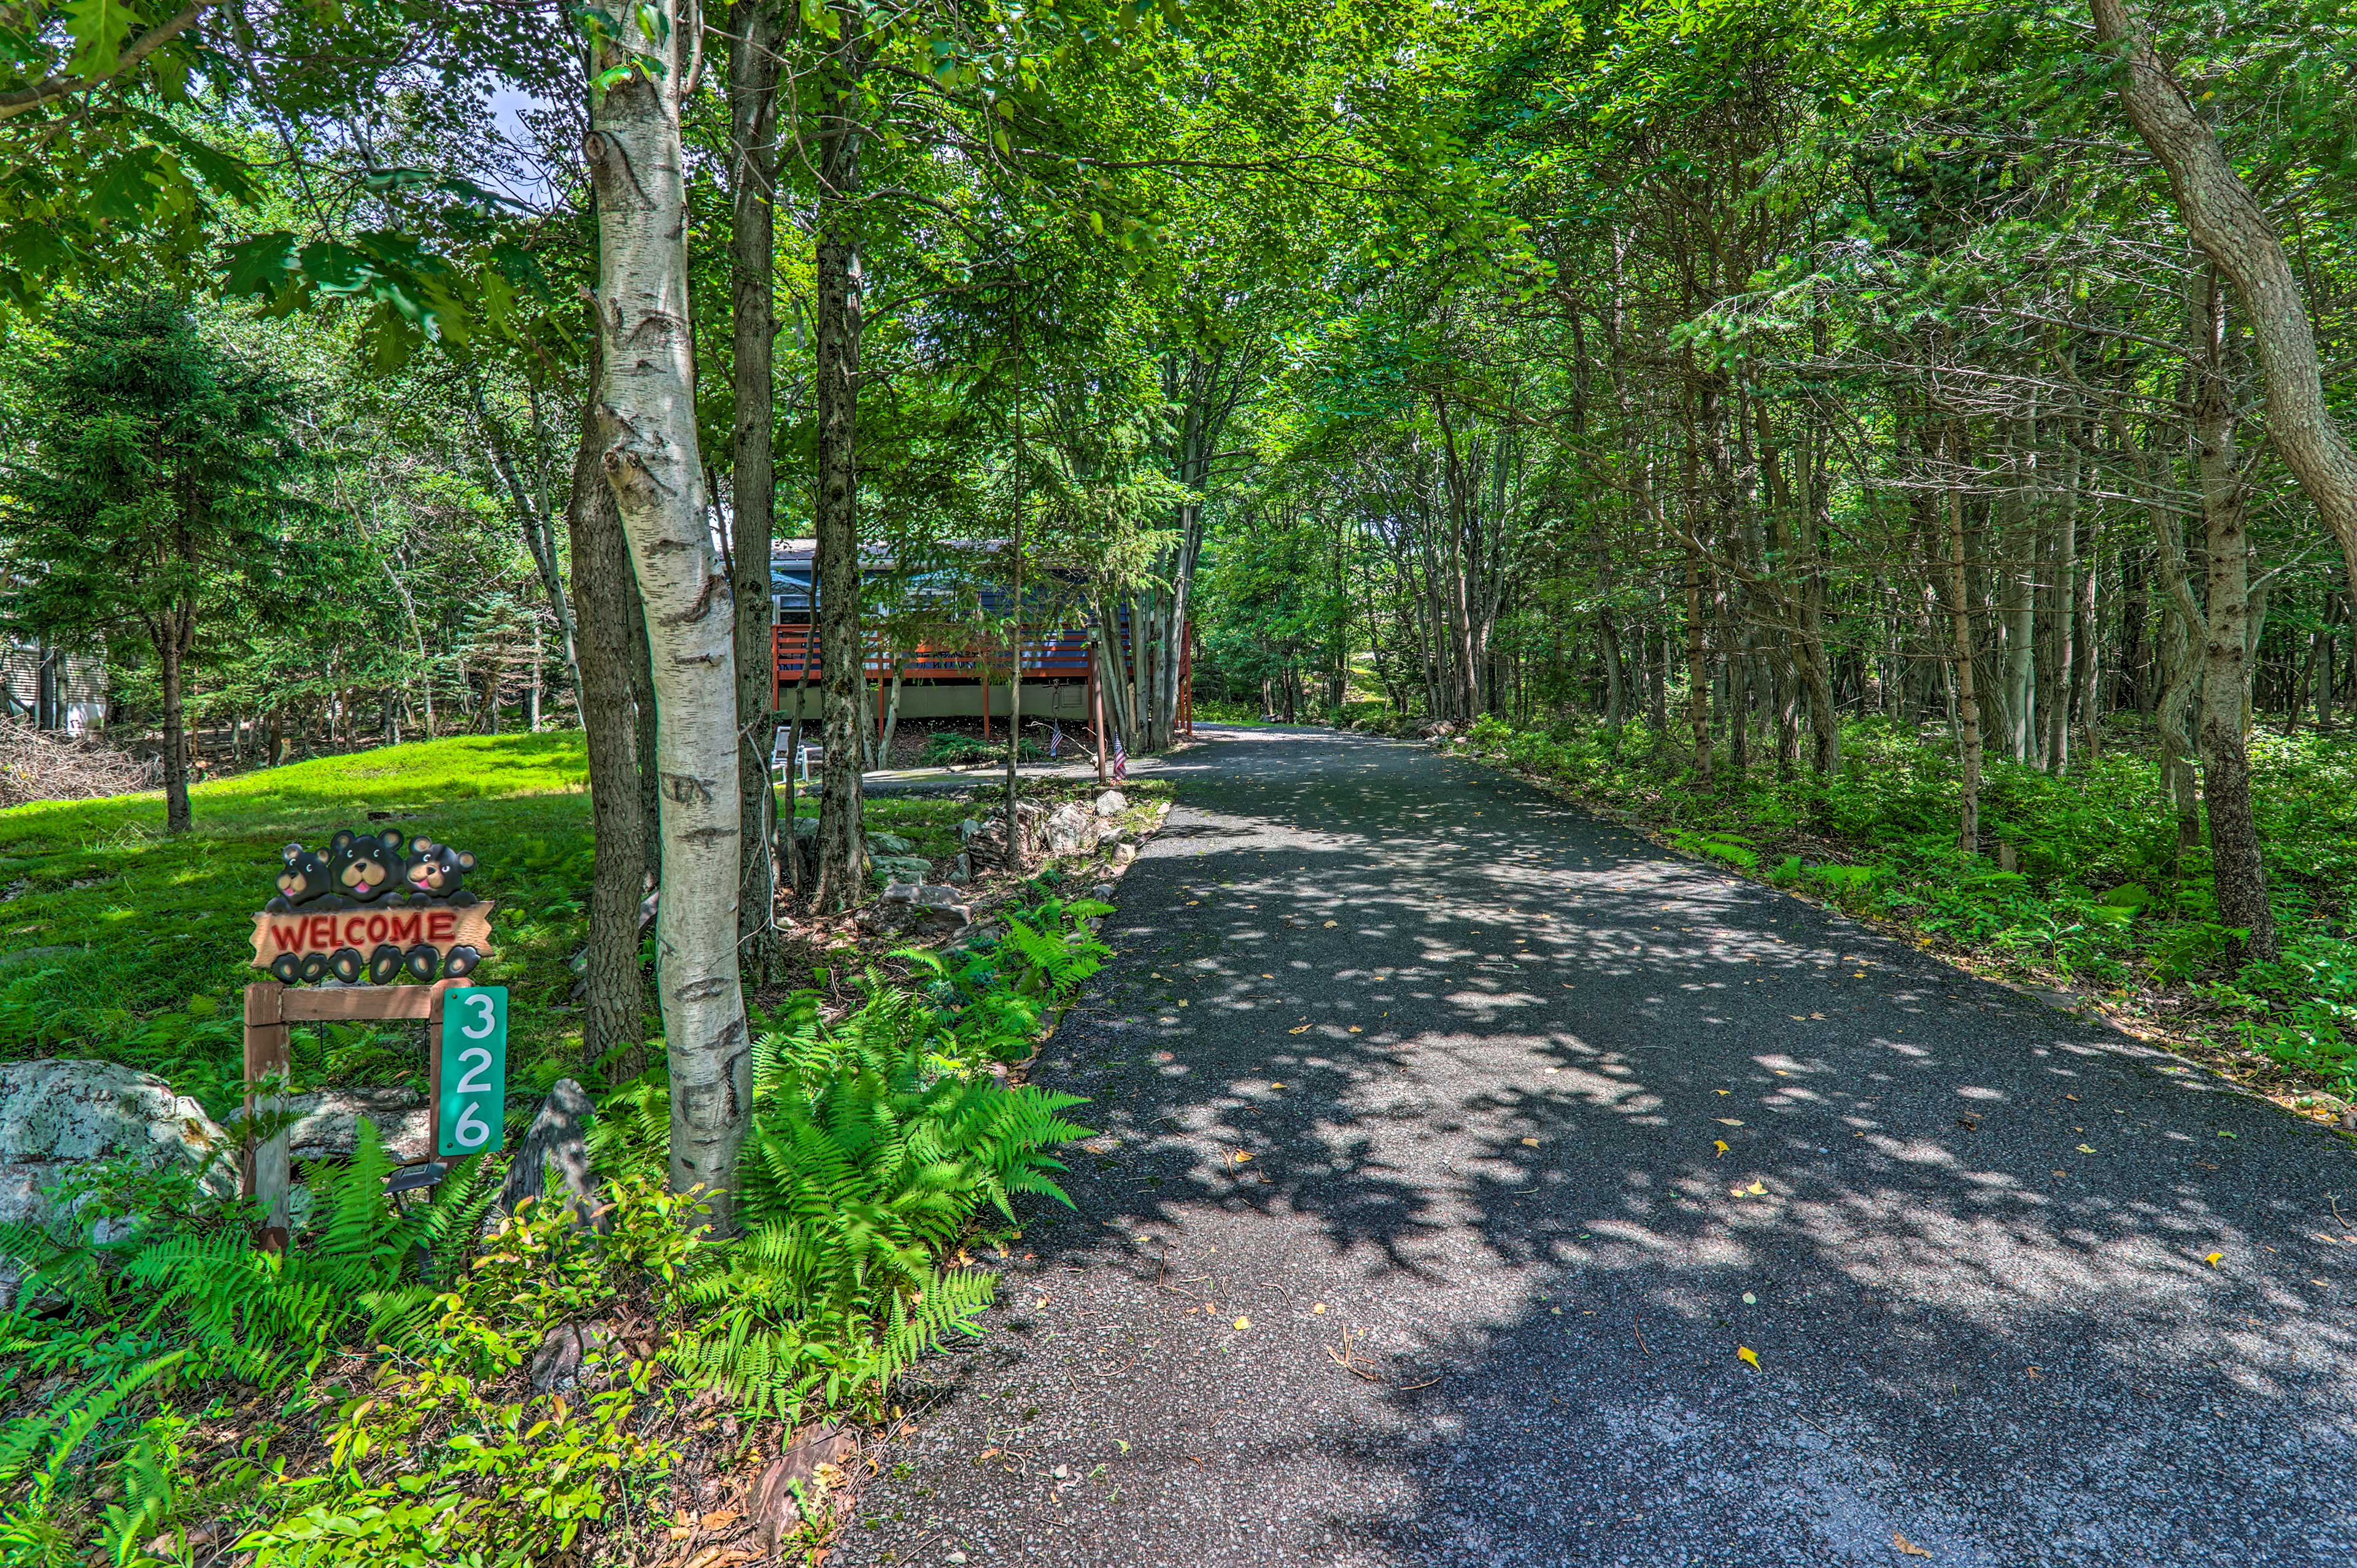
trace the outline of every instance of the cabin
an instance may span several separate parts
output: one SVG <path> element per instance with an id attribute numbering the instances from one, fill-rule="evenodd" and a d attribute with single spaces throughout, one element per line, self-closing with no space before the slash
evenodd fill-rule
<path id="1" fill-rule="evenodd" d="M 863 552 L 863 618 L 883 629 L 870 632 L 862 677 L 873 689 L 875 723 L 881 733 L 896 670 L 900 681 L 898 712 L 901 719 L 981 718 L 985 736 L 1012 710 L 1011 680 L 1019 657 L 1023 717 L 1095 730 L 1101 725 L 1099 681 L 1135 679 L 1136 657 L 1126 605 L 1116 608 L 1102 647 L 1078 575 L 1041 570 L 1026 581 L 1020 619 L 1012 616 L 1012 596 L 1005 584 L 964 565 L 1002 546 L 979 540 L 945 545 L 941 565 L 901 563 L 878 545 Z M 775 710 L 783 721 L 799 712 L 807 723 L 820 719 L 822 705 L 814 540 L 780 541 L 771 553 Z M 1191 734 L 1190 635 L 1181 639 L 1179 693 L 1181 729 Z M 1020 637 L 984 638 L 975 628 L 1017 621 Z"/>

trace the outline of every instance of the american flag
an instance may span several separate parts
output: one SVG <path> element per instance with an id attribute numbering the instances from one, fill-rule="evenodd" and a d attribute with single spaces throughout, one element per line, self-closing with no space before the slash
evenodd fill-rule
<path id="1" fill-rule="evenodd" d="M 1114 745 L 1112 769 L 1112 777 L 1117 780 L 1126 780 L 1126 767 L 1125 749 L 1118 734 L 1114 736 Z"/>
<path id="2" fill-rule="evenodd" d="M 1061 739 L 1060 720 L 1052 722 L 1051 737 L 1048 752 L 1049 757 L 1052 760 L 1058 757 L 1060 751 Z"/>

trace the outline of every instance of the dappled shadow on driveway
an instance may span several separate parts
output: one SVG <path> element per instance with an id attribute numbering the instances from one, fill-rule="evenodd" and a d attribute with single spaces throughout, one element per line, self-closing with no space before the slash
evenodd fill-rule
<path id="1" fill-rule="evenodd" d="M 1106 934 L 1121 955 L 1046 1050 L 1036 1080 L 1090 1095 L 1098 1136 L 1072 1163 L 1075 1208 L 1014 1240 L 991 1339 L 934 1368 L 941 1392 L 866 1495 L 845 1560 L 1134 1563 L 1813 1563 L 1899 1561 L 1896 1534 L 1953 1563 L 2309 1563 L 2352 1556 L 2335 1478 L 2351 1459 L 2349 1158 L 2341 1144 L 2110 1030 L 2070 1019 L 1803 903 L 1675 858 L 1506 779 L 1395 743 L 1253 731 L 1174 760 L 1183 805 L 1127 879 Z"/>

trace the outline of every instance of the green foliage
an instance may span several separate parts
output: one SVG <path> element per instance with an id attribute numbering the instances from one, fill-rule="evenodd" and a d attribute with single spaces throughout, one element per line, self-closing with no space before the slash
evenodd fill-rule
<path id="1" fill-rule="evenodd" d="M 705 1315 L 696 1333 L 676 1342 L 673 1364 L 689 1379 L 728 1388 L 747 1407 L 797 1420 L 807 1404 L 877 1406 L 899 1371 L 953 1335 L 977 1333 L 971 1321 L 990 1301 L 995 1277 L 941 1263 L 985 1201 L 1011 1222 L 1017 1193 L 1065 1197 L 1048 1174 L 1063 1168 L 1047 1151 L 1088 1133 L 1058 1114 L 1080 1100 L 957 1071 L 945 1058 L 959 1047 L 949 1015 L 927 1000 L 871 981 L 866 1004 L 837 1025 L 823 1025 L 813 993 L 791 1002 L 784 1026 L 762 1036 L 756 1047 L 756 1111 L 743 1157 L 739 1212 L 749 1233 L 728 1251 L 724 1267 L 684 1283 L 682 1298 Z"/>
<path id="2" fill-rule="evenodd" d="M 1028 1058 L 1048 1019 L 1069 1004 L 1082 983 L 1099 969 L 1110 952 L 1082 922 L 1111 913 L 1111 907 L 1084 900 L 1067 902 L 1050 897 L 1033 906 L 1005 913 L 1003 934 L 980 933 L 956 960 L 916 949 L 899 954 L 929 978 L 927 993 L 952 1011 L 953 1055 L 963 1060 L 1014 1062 Z"/>
<path id="3" fill-rule="evenodd" d="M 255 1563 L 317 1568 L 328 1564 L 539 1564 L 565 1553 L 586 1529 L 656 1487 L 677 1457 L 670 1444 L 644 1434 L 641 1407 L 654 1398 L 653 1364 L 594 1348 L 582 1356 L 580 1392 L 539 1403 L 515 1397 L 512 1382 L 554 1323 L 584 1316 L 642 1277 L 693 1270 L 705 1245 L 694 1200 L 665 1193 L 659 1180 L 641 1177 L 612 1187 L 604 1240 L 585 1235 L 558 1207 L 526 1203 L 433 1304 L 439 1313 L 411 1336 L 412 1358 L 387 1363 L 376 1387 L 348 1402 L 323 1434 L 329 1462 L 317 1472 L 282 1481 L 268 1520 L 237 1542 Z"/>
<path id="4" fill-rule="evenodd" d="M 156 1357 L 121 1376 L 98 1379 L 62 1397 L 48 1409 L 0 1424 L 0 1497 L 16 1497 L 16 1505 L 0 1512 L 0 1561 L 61 1567 L 81 1563 L 73 1531 L 56 1516 L 61 1487 L 72 1472 L 73 1462 L 118 1408 L 149 1382 L 175 1370 L 189 1353 L 182 1349 Z"/>
<path id="5" fill-rule="evenodd" d="M 458 1270 L 495 1193 L 476 1157 L 457 1162 L 428 1201 L 398 1213 L 384 1198 L 383 1182 L 393 1167 L 371 1122 L 362 1118 L 355 1156 L 347 1165 L 313 1165 L 307 1181 L 319 1222 L 314 1234 L 283 1252 L 261 1251 L 242 1232 L 178 1237 L 140 1247 L 124 1270 L 125 1280 L 156 1292 L 146 1322 L 171 1321 L 207 1370 L 267 1385 L 314 1367 L 321 1357 L 346 1345 L 406 1341 L 434 1297 L 428 1281 Z"/>
<path id="6" fill-rule="evenodd" d="M 1686 853 L 1717 860 L 1747 872 L 1757 871 L 1760 859 L 1751 839 L 1725 830 L 1713 830 L 1706 832 L 1680 832 L 1671 835 L 1674 845 Z"/>

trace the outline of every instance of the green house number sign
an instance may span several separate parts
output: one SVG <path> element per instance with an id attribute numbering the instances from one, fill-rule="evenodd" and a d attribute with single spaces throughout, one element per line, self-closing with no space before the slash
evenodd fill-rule
<path id="1" fill-rule="evenodd" d="M 440 1051 L 439 1134 L 436 1152 L 438 1156 L 464 1156 L 497 1151 L 503 1146 L 505 1074 L 508 1025 L 508 993 L 504 986 L 454 987 L 444 992 Z"/>

